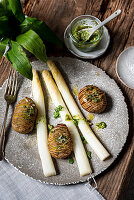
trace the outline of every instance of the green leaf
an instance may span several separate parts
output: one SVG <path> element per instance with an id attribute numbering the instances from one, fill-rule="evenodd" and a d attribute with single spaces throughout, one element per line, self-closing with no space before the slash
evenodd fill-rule
<path id="1" fill-rule="evenodd" d="M 2 57 L 5 51 L 7 45 L 9 41 L 9 39 L 4 39 L 6 40 L 0 41 L 0 59 Z"/>
<path id="2" fill-rule="evenodd" d="M 11 63 L 14 69 L 27 78 L 31 80 L 32 80 L 33 77 L 31 64 L 30 63 L 23 49 L 17 42 L 11 41 L 11 49 L 6 53 L 6 57 Z"/>
<path id="3" fill-rule="evenodd" d="M 9 31 L 8 21 L 8 17 L 4 16 L 0 17 L 0 37 L 1 37 L 5 36 L 7 31 Z"/>
<path id="4" fill-rule="evenodd" d="M 23 33 L 29 30 L 30 29 L 34 30 L 43 40 L 47 40 L 46 41 L 59 46 L 60 47 L 64 46 L 63 45 L 62 41 L 58 38 L 54 32 L 44 23 L 46 22 L 41 21 L 36 18 L 27 17 L 23 22 L 23 23 L 20 24 L 21 32 Z"/>
<path id="5" fill-rule="evenodd" d="M 1 2 L 0 3 L 0 17 L 7 14 L 6 13 L 6 12 Z"/>
<path id="6" fill-rule="evenodd" d="M 6 16 L 8 16 L 12 14 L 13 14 L 9 5 L 9 4 L 8 0 L 1 0 L 1 4 L 2 4 L 4 9 L 6 12 Z"/>
<path id="7" fill-rule="evenodd" d="M 13 13 L 18 20 L 22 23 L 24 21 L 25 17 L 23 13 L 21 5 L 20 0 L 8 0 L 9 4 L 10 7 Z"/>
<path id="8" fill-rule="evenodd" d="M 14 14 L 12 12 L 9 5 L 8 0 L 1 0 L 0 5 L 0 17 L 3 16 L 10 16 Z"/>
<path id="9" fill-rule="evenodd" d="M 34 30 L 30 30 L 25 33 L 20 35 L 16 38 L 16 40 L 17 42 L 30 52 L 36 56 L 36 58 L 40 59 L 41 61 L 46 62 L 47 60 L 45 45 L 44 45 L 42 40 L 41 39 L 38 35 L 38 34 L 33 31 Z"/>
<path id="10" fill-rule="evenodd" d="M 10 39 L 15 38 L 16 38 L 17 33 L 18 35 L 19 29 L 17 26 L 17 22 L 18 22 L 14 16 L 6 17 L 8 16 L 3 16 L 1 17 L 0 18 L 0 39 L 3 39 L 5 37 L 12 38 Z"/>

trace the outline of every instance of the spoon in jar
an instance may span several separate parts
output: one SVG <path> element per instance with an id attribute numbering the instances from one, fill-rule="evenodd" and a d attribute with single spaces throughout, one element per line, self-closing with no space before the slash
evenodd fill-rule
<path id="1" fill-rule="evenodd" d="M 95 31 L 97 30 L 110 21 L 116 17 L 121 13 L 121 10 L 118 10 L 116 11 L 102 22 L 96 26 L 92 28 L 86 28 L 79 31 L 77 32 L 81 32 L 82 30 L 82 32 L 87 30 L 89 35 L 88 36 L 87 38 L 86 36 L 85 42 L 88 41 Z"/>

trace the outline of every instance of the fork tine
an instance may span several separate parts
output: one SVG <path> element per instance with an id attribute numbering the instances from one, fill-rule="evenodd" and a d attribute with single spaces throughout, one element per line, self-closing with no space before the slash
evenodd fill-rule
<path id="1" fill-rule="evenodd" d="M 10 79 L 10 74 L 11 76 L 12 67 L 9 72 L 9 77 L 8 75 L 7 83 L 5 89 L 5 96 L 7 94 L 8 90 L 9 83 Z"/>
<path id="2" fill-rule="evenodd" d="M 14 90 L 14 97 L 16 95 L 17 91 L 17 72 L 15 70 L 15 81 L 16 79 Z"/>
<path id="3" fill-rule="evenodd" d="M 7 95 L 10 95 L 12 83 L 13 75 L 13 69 L 11 69 L 10 79 L 9 82 Z"/>
<path id="4" fill-rule="evenodd" d="M 12 96 L 15 89 L 16 76 L 16 73 L 14 69 L 13 71 L 12 82 L 11 95 Z"/>

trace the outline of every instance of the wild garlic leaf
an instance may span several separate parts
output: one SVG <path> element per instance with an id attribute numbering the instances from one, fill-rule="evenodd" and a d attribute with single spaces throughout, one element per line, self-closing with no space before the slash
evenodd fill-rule
<path id="1" fill-rule="evenodd" d="M 57 45 L 62 48 L 63 44 L 62 42 L 56 35 L 45 23 L 46 22 L 41 21 L 36 18 L 27 17 L 20 25 L 21 31 L 23 33 L 29 30 L 30 29 L 34 30 L 43 40 L 47 40 L 46 41 L 51 43 Z"/>
<path id="2" fill-rule="evenodd" d="M 0 5 L 0 16 L 4 16 L 2 15 L 8 16 L 12 16 L 13 14 L 9 5 L 9 4 L 8 0 L 1 0 Z"/>
<path id="3" fill-rule="evenodd" d="M 17 42 L 13 41 L 11 41 L 11 47 L 6 54 L 6 58 L 10 61 L 14 69 L 24 76 L 25 77 L 31 80 L 32 80 L 33 76 L 32 72 L 32 68 L 30 63 L 23 49 Z"/>
<path id="4" fill-rule="evenodd" d="M 6 40 L 0 41 L 0 59 L 2 57 L 5 51 L 7 45 L 9 41 L 9 39 L 4 39 Z"/>
<path id="5" fill-rule="evenodd" d="M 23 13 L 21 5 L 20 0 L 8 0 L 9 4 L 10 7 L 13 13 L 18 20 L 22 23 L 24 21 L 25 17 Z"/>
<path id="6" fill-rule="evenodd" d="M 6 9 L 5 11 L 4 7 L 0 1 L 0 17 L 6 15 Z"/>
<path id="7" fill-rule="evenodd" d="M 10 28 L 8 25 L 8 17 L 7 16 L 4 16 L 0 17 L 0 39 L 6 35 Z"/>
<path id="8" fill-rule="evenodd" d="M 19 35 L 16 39 L 17 42 L 21 45 L 27 50 L 33 54 L 34 54 L 36 58 L 40 59 L 41 61 L 45 62 L 47 61 L 46 50 L 45 46 L 43 42 L 37 33 L 32 30 L 27 31 L 26 33 Z"/>

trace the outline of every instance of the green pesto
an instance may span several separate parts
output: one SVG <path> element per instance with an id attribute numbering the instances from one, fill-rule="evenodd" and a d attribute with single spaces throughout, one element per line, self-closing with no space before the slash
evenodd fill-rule
<path id="1" fill-rule="evenodd" d="M 79 120 L 85 120 L 83 121 L 88 122 L 89 125 L 93 125 L 92 124 L 88 119 L 82 118 L 81 118 L 77 115 L 73 116 L 72 118 L 67 114 L 66 113 L 65 120 L 65 121 L 69 121 L 73 120 L 74 124 L 76 125 L 74 126 L 78 126 Z"/>
<path id="2" fill-rule="evenodd" d="M 84 136 L 80 135 L 82 136 L 80 136 L 83 143 L 86 144 L 87 142 Z"/>
<path id="3" fill-rule="evenodd" d="M 99 129 L 103 129 L 107 127 L 106 123 L 104 122 L 99 122 L 101 123 L 96 123 L 97 128 Z"/>
<path id="4" fill-rule="evenodd" d="M 44 114 L 43 116 L 38 117 L 36 121 L 36 127 L 40 121 L 41 122 L 45 123 L 46 122 L 46 118 Z"/>
<path id="5" fill-rule="evenodd" d="M 78 127 L 78 120 L 77 119 L 73 119 L 73 121 L 76 127 L 77 125 Z"/>
<path id="6" fill-rule="evenodd" d="M 101 33 L 100 30 L 95 31 L 91 37 L 89 39 L 90 31 L 90 29 L 93 28 L 93 27 L 89 25 L 85 25 L 85 23 L 83 23 L 83 20 L 82 22 L 76 25 L 72 33 L 73 37 L 80 42 L 92 42 L 96 41 L 98 37 L 99 37 Z M 96 25 L 99 24 L 95 21 L 94 21 Z M 87 28 L 88 28 L 89 30 L 83 30 Z"/>
<path id="7" fill-rule="evenodd" d="M 70 121 L 71 119 L 71 117 L 67 114 L 66 113 L 65 120 L 66 121 Z"/>
<path id="8" fill-rule="evenodd" d="M 89 151 L 87 151 L 87 155 L 88 159 L 89 159 L 93 158 L 91 156 L 91 152 Z"/>

